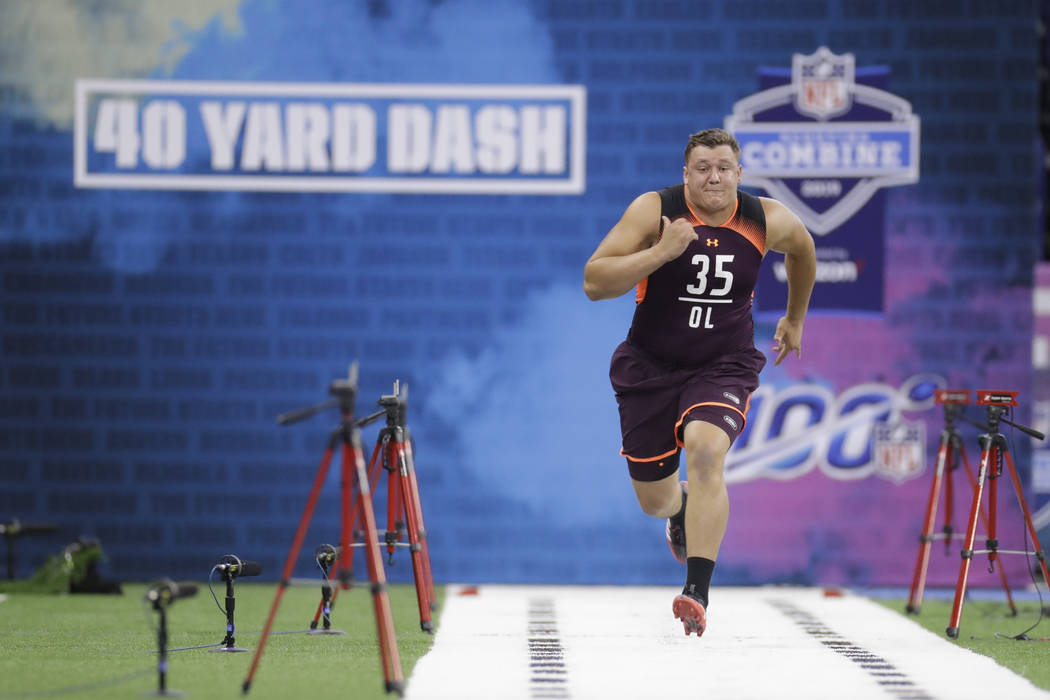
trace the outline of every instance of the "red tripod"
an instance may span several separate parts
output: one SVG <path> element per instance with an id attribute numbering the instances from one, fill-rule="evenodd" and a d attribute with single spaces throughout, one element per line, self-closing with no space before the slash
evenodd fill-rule
<path id="1" fill-rule="evenodd" d="M 248 693 L 282 596 L 289 582 L 332 458 L 337 447 L 341 446 L 342 539 L 345 546 L 348 542 L 353 520 L 360 516 L 365 532 L 366 558 L 371 585 L 386 692 L 403 693 L 403 679 L 390 604 L 386 590 L 386 581 L 378 543 L 378 536 L 360 438 L 360 425 L 369 420 L 355 421 L 353 417 L 357 388 L 357 362 L 351 366 L 348 379 L 334 381 L 328 392 L 336 398 L 277 417 L 280 424 L 287 425 L 338 404 L 342 414 L 342 422 L 332 433 L 323 456 L 282 573 L 282 577 L 242 690 L 244 694 Z M 358 496 L 353 514 L 350 509 L 351 489 L 356 489 Z"/>
<path id="2" fill-rule="evenodd" d="M 371 422 L 375 417 L 386 416 L 386 426 L 381 429 L 369 465 L 369 481 L 373 494 L 376 490 L 381 469 L 387 471 L 387 529 L 382 535 L 391 565 L 396 546 L 406 547 L 410 550 L 418 602 L 421 629 L 429 633 L 433 631 L 431 612 L 436 606 L 435 594 L 417 481 L 415 473 L 410 440 L 406 423 L 407 387 L 401 392 L 399 382 L 395 382 L 393 394 L 382 396 L 378 402 L 383 411 L 363 419 L 362 423 Z M 339 548 L 324 545 L 318 551 L 317 560 L 325 574 L 325 585 L 329 579 L 328 565 L 334 564 L 330 576 L 339 575 L 342 589 L 348 589 L 352 578 L 350 567 L 351 558 L 342 557 L 342 553 L 368 544 L 360 541 L 361 533 L 353 528 L 354 522 L 352 518 Z M 339 592 L 331 594 L 330 589 L 323 587 L 321 600 L 310 627 L 314 630 L 322 617 L 325 631 L 329 626 L 329 611 Z"/>
<path id="3" fill-rule="evenodd" d="M 1041 433 L 1013 422 L 1003 417 L 1008 408 L 1017 405 L 1015 392 L 977 391 L 977 404 L 986 406 L 988 431 L 978 438 L 982 451 L 976 486 L 964 548 L 961 553 L 962 559 L 951 617 L 945 634 L 952 639 L 958 638 L 960 621 L 970 565 L 974 554 L 987 554 L 990 568 L 1000 554 L 1012 554 L 1035 555 L 1040 565 L 1045 583 L 1050 587 L 1050 578 L 1043 553 L 1023 493 L 1022 487 L 1004 437 L 999 431 L 999 423 L 1004 422 L 1040 440 L 1046 438 Z M 1034 550 L 1001 550 L 996 536 L 998 491 L 997 484 L 1005 460 Z M 974 550 L 975 533 L 986 477 L 989 483 L 988 536 L 985 550 Z"/>
<path id="4" fill-rule="evenodd" d="M 972 490 L 976 491 L 976 484 L 971 467 L 960 436 L 954 427 L 957 418 L 966 419 L 962 412 L 964 406 L 970 403 L 968 390 L 935 390 L 935 402 L 943 406 L 945 427 L 940 436 L 936 466 L 928 500 L 922 533 L 906 611 L 915 614 L 920 611 L 925 587 L 932 542 L 941 539 L 945 540 L 945 555 L 950 551 L 951 540 L 960 539 L 965 535 L 955 532 L 952 523 L 954 512 L 954 496 L 953 473 L 958 467 L 958 456 L 962 457 L 966 475 Z M 945 496 L 945 520 L 940 533 L 934 531 L 942 483 Z M 1000 567 L 999 572 L 1010 609 L 1016 615 L 1016 609 L 1004 570 Z M 986 529 L 988 524 L 983 507 L 979 514 Z"/>

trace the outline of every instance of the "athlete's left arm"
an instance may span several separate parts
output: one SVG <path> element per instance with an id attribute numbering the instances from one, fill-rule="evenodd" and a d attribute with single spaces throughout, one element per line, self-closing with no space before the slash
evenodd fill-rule
<path id="1" fill-rule="evenodd" d="M 793 350 L 797 357 L 801 357 L 801 342 L 803 327 L 816 274 L 816 258 L 813 238 L 797 215 L 781 203 L 770 198 L 761 198 L 766 218 L 766 248 L 784 253 L 788 292 L 786 314 L 778 321 L 774 335 L 774 351 L 778 353 L 774 364 L 778 365 Z"/>

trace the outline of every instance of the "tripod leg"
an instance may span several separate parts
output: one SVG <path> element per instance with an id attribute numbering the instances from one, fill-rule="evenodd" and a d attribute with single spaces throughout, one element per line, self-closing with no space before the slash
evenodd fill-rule
<path id="1" fill-rule="evenodd" d="M 943 434 L 938 451 L 938 457 L 930 492 L 928 497 L 925 517 L 922 531 L 919 538 L 920 544 L 908 601 L 906 608 L 907 613 L 918 613 L 921 607 L 927 574 L 934 525 L 936 517 L 940 487 L 945 474 L 946 464 L 951 464 L 951 443 L 950 436 Z"/>
<path id="2" fill-rule="evenodd" d="M 421 630 L 428 632 L 433 632 L 433 623 L 431 619 L 431 602 L 423 560 L 423 551 L 421 546 L 418 526 L 417 507 L 408 480 L 407 461 L 403 443 L 398 442 L 394 444 L 398 467 L 396 479 L 404 508 L 405 519 L 408 529 L 409 542 L 417 593 Z"/>
<path id="3" fill-rule="evenodd" d="M 1015 492 L 1024 516 L 1026 526 L 1032 541 L 1033 547 L 1043 575 L 1044 582 L 1050 589 L 1050 575 L 1046 564 L 1045 555 L 1039 542 L 1036 530 L 1028 507 L 1023 495 L 1023 490 L 1011 457 L 1008 451 L 1003 450 L 1010 473 Z"/>
<path id="4" fill-rule="evenodd" d="M 341 464 L 340 495 L 341 501 L 341 512 L 340 555 L 336 564 L 337 571 L 344 569 L 351 570 L 353 561 L 353 550 L 351 546 L 353 537 L 354 518 L 352 514 L 351 505 L 353 501 L 352 497 L 355 484 L 355 477 L 351 470 L 349 462 L 345 457 L 346 444 L 343 445 L 344 457 Z M 329 603 L 329 608 L 334 604 L 335 596 L 331 596 Z M 335 594 L 339 593 L 337 586 Z M 330 624 L 327 620 L 325 624 Z"/>
<path id="5" fill-rule="evenodd" d="M 352 569 L 353 554 L 349 544 L 352 534 L 354 519 L 351 514 L 350 505 L 352 501 L 351 491 L 353 480 L 352 476 L 347 470 L 344 463 L 341 467 L 340 493 L 341 511 L 340 554 L 330 570 L 322 566 L 323 577 L 322 588 L 322 595 L 313 619 L 310 625 L 310 630 L 316 630 L 319 620 L 323 619 L 323 629 L 327 631 L 331 628 L 330 612 L 333 607 L 339 591 L 342 586 L 333 587 L 332 582 L 339 577 L 344 564 L 348 571 Z"/>
<path id="6" fill-rule="evenodd" d="M 397 518 L 401 510 L 401 491 L 399 487 L 395 443 L 388 442 L 385 446 L 384 455 L 388 475 L 387 486 L 387 529 L 385 537 L 385 541 L 388 558 L 388 563 L 393 564 L 393 559 L 396 543 L 400 541 L 404 535 L 404 523 Z"/>
<path id="7" fill-rule="evenodd" d="M 409 484 L 415 508 L 421 547 L 421 552 L 430 606 L 432 610 L 436 610 L 436 600 L 426 529 L 424 523 L 418 483 L 414 466 L 414 457 L 410 435 L 407 426 L 403 431 L 404 440 L 403 444 L 408 474 Z"/>
<path id="8" fill-rule="evenodd" d="M 247 694 L 249 690 L 268 637 L 276 613 L 285 590 L 290 582 L 296 561 L 308 528 L 319 495 L 325 480 L 334 451 L 334 445 L 330 444 L 323 456 L 290 550 L 287 556 L 281 579 L 247 675 L 242 685 L 242 693 Z"/>
<path id="9" fill-rule="evenodd" d="M 312 629 L 316 626 L 317 619 L 323 612 L 325 620 L 324 630 L 330 629 L 330 612 L 334 607 L 340 591 L 349 589 L 353 574 L 353 566 L 354 548 L 358 539 L 358 534 L 355 530 L 357 519 L 357 511 L 355 493 L 357 489 L 357 480 L 353 471 L 347 468 L 345 460 L 341 466 L 341 515 L 340 554 L 325 581 L 328 587 L 323 593 Z"/>
<path id="10" fill-rule="evenodd" d="M 952 473 L 953 469 L 953 464 L 949 461 L 946 473 L 945 486 L 945 514 L 944 523 L 942 527 L 942 533 L 944 537 L 944 547 L 946 556 L 951 550 L 951 545 L 954 533 L 954 528 L 953 524 L 954 516 L 954 478 Z M 962 457 L 966 462 L 966 456 L 960 440 L 958 447 L 958 451 L 962 453 Z"/>
<path id="11" fill-rule="evenodd" d="M 1002 567 L 999 567 L 999 571 L 1001 582 L 1008 605 L 1013 615 L 1016 615 L 1016 608 L 1005 572 Z M 965 451 L 961 451 L 967 476 L 972 490 L 976 490 L 976 484 L 974 476 L 966 455 Z M 988 531 L 989 521 L 983 506 L 980 511 L 980 521 L 986 532 Z"/>
<path id="12" fill-rule="evenodd" d="M 973 555 L 973 548 L 983 492 L 983 487 L 992 451 L 991 447 L 983 449 L 973 499 L 964 547 L 961 553 L 962 560 L 958 577 L 954 601 L 948 628 L 946 630 L 946 635 L 954 640 L 958 637 L 961 614 L 970 565 Z"/>
<path id="13" fill-rule="evenodd" d="M 386 448 L 389 441 L 384 437 L 388 434 L 385 428 L 379 434 L 368 465 L 369 484 L 371 493 L 378 493 L 380 476 L 387 466 Z M 387 530 L 385 534 L 385 540 L 387 547 L 389 563 L 393 563 L 394 544 L 396 540 L 391 523 L 389 497 L 388 493 L 388 519 Z"/>
<path id="14" fill-rule="evenodd" d="M 350 470 L 351 458 L 356 464 L 356 473 L 358 482 L 357 497 L 357 509 L 361 514 L 364 530 L 366 557 L 372 589 L 377 628 L 377 633 L 383 665 L 386 692 L 396 692 L 400 695 L 403 691 L 403 679 L 390 604 L 386 589 L 386 581 L 378 541 L 378 532 L 372 507 L 371 496 L 360 440 L 359 432 L 355 426 L 352 433 L 350 445 L 344 445 L 343 459 L 346 470 Z"/>
<path id="15" fill-rule="evenodd" d="M 374 449 L 369 462 L 368 470 L 370 487 L 373 493 L 377 490 L 379 477 L 384 465 L 380 458 L 382 454 L 382 436 L 380 436 Z"/>
<path id="16" fill-rule="evenodd" d="M 998 483 L 1001 470 L 1002 452 L 998 445 L 992 445 L 992 461 L 990 465 L 988 476 L 988 503 L 988 524 L 987 541 L 989 572 L 991 573 L 998 558 L 997 520 L 998 500 Z"/>

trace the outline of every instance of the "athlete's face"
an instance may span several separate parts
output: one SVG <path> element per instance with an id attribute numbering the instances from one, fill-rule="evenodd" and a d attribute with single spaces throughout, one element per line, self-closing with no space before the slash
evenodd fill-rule
<path id="1" fill-rule="evenodd" d="M 684 168 L 684 182 L 690 203 L 708 213 L 719 213 L 735 205 L 742 169 L 730 145 L 720 145 L 713 148 L 698 145 L 690 151 L 688 162 Z"/>

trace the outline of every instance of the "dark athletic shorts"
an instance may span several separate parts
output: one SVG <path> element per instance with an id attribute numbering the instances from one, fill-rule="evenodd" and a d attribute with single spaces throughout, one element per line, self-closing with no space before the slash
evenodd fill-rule
<path id="1" fill-rule="evenodd" d="M 753 347 L 736 351 L 698 368 L 678 368 L 659 361 L 625 340 L 614 352 L 610 365 L 610 378 L 619 408 L 622 438 L 621 455 L 626 458 L 632 478 L 639 481 L 656 481 L 677 473 L 685 422 L 692 420 L 702 420 L 717 426 L 727 433 L 731 444 L 744 428 L 750 395 L 759 386 L 759 374 L 766 361 L 765 355 Z"/>

